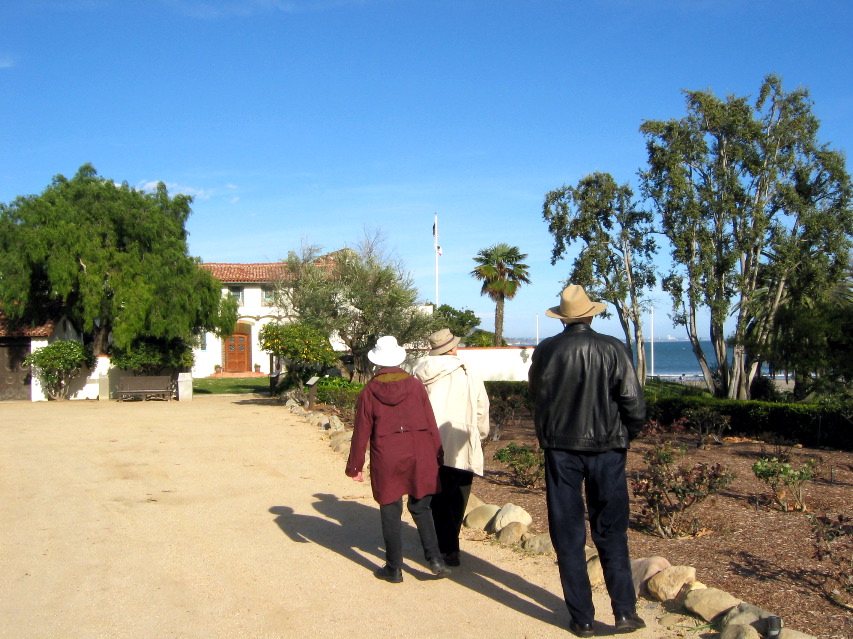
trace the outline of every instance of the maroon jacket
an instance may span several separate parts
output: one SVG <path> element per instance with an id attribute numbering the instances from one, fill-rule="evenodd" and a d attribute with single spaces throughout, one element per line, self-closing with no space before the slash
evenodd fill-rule
<path id="1" fill-rule="evenodd" d="M 439 492 L 438 469 L 443 460 L 443 450 L 433 411 L 424 384 L 398 367 L 380 369 L 361 392 L 358 399 L 355 424 L 346 471 L 347 476 L 353 477 L 364 469 L 366 444 L 370 442 L 370 473 L 373 496 L 379 504 L 393 503 L 405 495 L 419 498 Z"/>

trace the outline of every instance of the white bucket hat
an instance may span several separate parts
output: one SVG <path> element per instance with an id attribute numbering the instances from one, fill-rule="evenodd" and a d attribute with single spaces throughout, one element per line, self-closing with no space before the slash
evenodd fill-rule
<path id="1" fill-rule="evenodd" d="M 397 366 L 403 362 L 406 356 L 406 349 L 398 345 L 396 338 L 393 336 L 383 336 L 378 339 L 376 345 L 369 352 L 367 356 L 371 362 L 381 367 L 390 367 Z"/>

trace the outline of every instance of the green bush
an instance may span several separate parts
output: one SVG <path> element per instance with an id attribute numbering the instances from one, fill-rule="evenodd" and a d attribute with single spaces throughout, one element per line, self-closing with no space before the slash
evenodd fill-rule
<path id="1" fill-rule="evenodd" d="M 341 414 L 344 419 L 354 422 L 356 404 L 359 395 L 365 384 L 348 381 L 340 377 L 323 377 L 316 384 L 318 402 L 334 406 Z"/>
<path id="2" fill-rule="evenodd" d="M 155 338 L 136 338 L 126 349 L 110 348 L 111 363 L 115 366 L 141 375 L 158 375 L 165 369 L 172 371 L 181 371 L 191 369 L 194 361 L 192 348 L 185 340 L 178 338 L 167 340 Z"/>
<path id="3" fill-rule="evenodd" d="M 495 453 L 494 458 L 509 465 L 513 472 L 513 480 L 516 485 L 527 488 L 535 488 L 544 477 L 544 452 L 537 446 L 521 445 L 511 442 L 507 447 L 499 449 Z"/>
<path id="4" fill-rule="evenodd" d="M 504 426 L 515 424 L 521 416 L 532 412 L 532 408 L 528 394 L 528 386 L 526 382 L 490 381 L 485 383 L 490 405 L 490 441 L 499 441 Z"/>
<path id="5" fill-rule="evenodd" d="M 803 493 L 805 483 L 812 480 L 815 476 L 814 469 L 815 463 L 813 459 L 806 462 L 800 470 L 794 470 L 791 465 L 776 458 L 763 458 L 753 464 L 752 469 L 755 476 L 766 483 L 772 489 L 774 501 L 784 513 L 790 510 L 805 511 L 806 509 Z M 792 498 L 794 502 L 793 506 L 789 503 Z"/>
<path id="6" fill-rule="evenodd" d="M 58 340 L 44 347 L 38 349 L 25 358 L 24 365 L 32 367 L 36 376 L 49 399 L 60 400 L 67 399 L 70 393 L 69 382 L 82 373 L 85 368 L 92 368 L 94 364 L 94 358 L 91 350 L 80 342 L 75 340 Z"/>

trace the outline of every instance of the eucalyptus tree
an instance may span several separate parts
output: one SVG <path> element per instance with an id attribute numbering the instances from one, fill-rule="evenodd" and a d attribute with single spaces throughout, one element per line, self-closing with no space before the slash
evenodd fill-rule
<path id="1" fill-rule="evenodd" d="M 633 202 L 633 192 L 627 184 L 619 186 L 609 173 L 596 172 L 581 179 L 576 186 L 565 186 L 547 193 L 543 205 L 543 216 L 554 239 L 551 261 L 554 265 L 574 243 L 581 243 L 580 251 L 574 261 L 567 282 L 584 286 L 591 295 L 614 306 L 629 350 L 636 353 L 638 379 L 644 382 L 646 377 L 646 362 L 642 321 L 645 291 L 656 284 L 653 258 L 656 251 L 652 214 L 637 207 Z"/>
<path id="2" fill-rule="evenodd" d="M 124 350 L 141 338 L 189 341 L 206 330 L 222 334 L 234 329 L 237 305 L 221 296 L 221 285 L 188 254 L 186 222 L 191 212 L 192 197 L 178 194 L 171 198 L 162 182 L 150 193 L 100 177 L 91 164 L 84 164 L 70 180 L 59 174 L 40 195 L 22 196 L 0 207 L 0 308 L 15 321 L 37 321 L 63 312 L 82 332 L 96 355 L 105 354 L 110 344 Z"/>
<path id="3" fill-rule="evenodd" d="M 324 335 L 340 338 L 353 355 L 353 380 L 362 382 L 368 380 L 373 367 L 366 356 L 381 335 L 394 335 L 400 344 L 423 345 L 433 328 L 432 317 L 419 308 L 417 289 L 402 263 L 385 251 L 380 236 L 375 235 L 365 237 L 357 249 L 343 249 L 324 256 L 318 246 L 305 245 L 299 253 L 291 251 L 285 261 L 285 275 L 276 287 L 276 303 L 298 320 L 321 330 Z"/>
<path id="4" fill-rule="evenodd" d="M 481 250 L 473 259 L 477 265 L 471 273 L 472 277 L 482 282 L 481 295 L 487 295 L 496 305 L 494 346 L 502 345 L 505 300 L 513 300 L 521 284 L 530 284 L 528 265 L 522 262 L 528 255 L 520 252 L 519 248 L 505 243 L 500 243 Z"/>
<path id="5" fill-rule="evenodd" d="M 752 105 L 747 97 L 728 96 L 724 101 L 710 91 L 685 91 L 687 114 L 683 119 L 644 122 L 640 128 L 646 139 L 649 167 L 641 173 L 643 189 L 661 215 L 662 231 L 671 241 L 673 267 L 662 282 L 673 301 L 673 320 L 685 326 L 709 389 L 720 395 L 745 399 L 771 337 L 775 315 L 790 295 L 790 283 L 795 277 L 803 286 L 798 293 L 817 297 L 835 284 L 844 268 L 853 222 L 850 204 L 851 184 L 843 154 L 818 141 L 819 122 L 812 112 L 813 104 L 806 88 L 785 92 L 778 76 L 766 76 Z M 712 370 L 697 333 L 697 315 L 702 309 L 710 314 L 710 338 L 717 366 Z M 734 334 L 725 336 L 725 321 L 734 319 Z M 733 353 L 727 354 L 727 340 Z"/>

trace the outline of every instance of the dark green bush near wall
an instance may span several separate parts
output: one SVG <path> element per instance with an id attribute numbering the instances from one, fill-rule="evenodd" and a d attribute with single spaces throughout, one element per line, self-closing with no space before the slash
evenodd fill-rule
<path id="1" fill-rule="evenodd" d="M 771 432 L 781 438 L 792 440 L 809 447 L 824 447 L 853 450 L 853 403 L 817 404 L 805 404 L 717 399 L 699 390 L 687 390 L 691 387 L 681 387 L 682 391 L 693 394 L 678 396 L 667 395 L 664 388 L 646 388 L 646 399 L 649 409 L 649 417 L 667 425 L 682 417 L 686 410 L 698 408 L 712 408 L 721 414 L 730 417 L 730 433 L 747 436 L 754 436 Z M 485 385 L 491 404 L 496 405 L 512 396 L 520 395 L 526 398 L 528 408 L 532 411 L 532 403 L 525 381 L 486 381 Z"/>
<path id="2" fill-rule="evenodd" d="M 707 407 L 730 417 L 730 433 L 751 436 L 771 432 L 782 438 L 793 440 L 805 446 L 814 447 L 826 447 L 853 450 L 853 405 L 849 404 L 830 406 L 818 404 L 802 404 L 716 399 L 708 397 L 684 397 L 653 400 L 648 400 L 650 417 L 664 424 L 672 423 L 688 409 Z"/>

